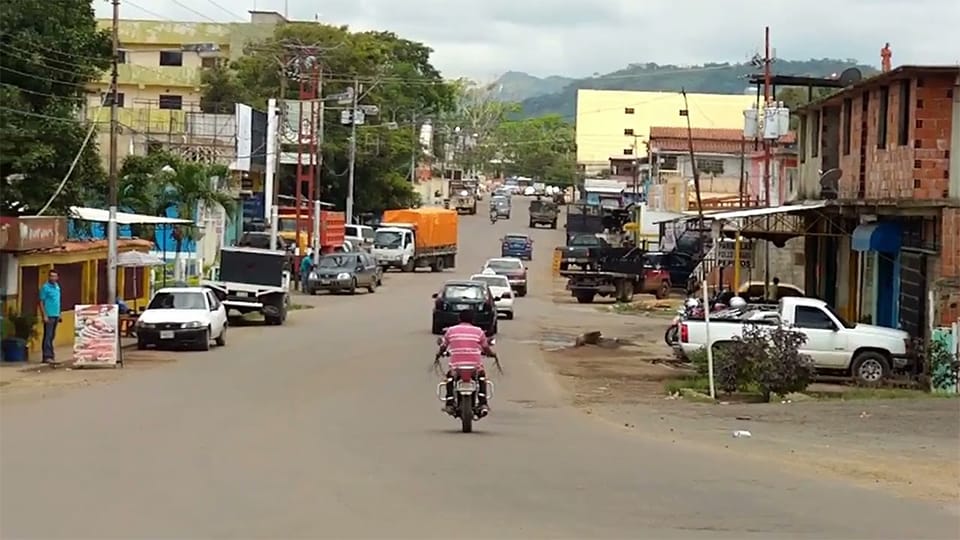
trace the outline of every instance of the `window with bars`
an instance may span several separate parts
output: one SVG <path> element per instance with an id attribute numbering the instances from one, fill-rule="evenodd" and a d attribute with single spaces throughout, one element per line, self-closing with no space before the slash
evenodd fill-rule
<path id="1" fill-rule="evenodd" d="M 724 162 L 720 159 L 697 159 L 696 163 L 698 171 L 701 173 L 707 174 L 720 175 L 724 173 Z"/>

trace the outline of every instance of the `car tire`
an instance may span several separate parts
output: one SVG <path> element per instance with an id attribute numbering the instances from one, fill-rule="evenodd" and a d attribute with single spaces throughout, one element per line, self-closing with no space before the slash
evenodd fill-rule
<path id="1" fill-rule="evenodd" d="M 357 290 L 357 281 L 354 277 L 353 283 L 352 281 L 350 288 L 347 290 L 347 294 L 351 295 L 355 295 Z"/>
<path id="2" fill-rule="evenodd" d="M 670 293 L 671 287 L 667 281 L 663 281 L 656 291 L 655 296 L 656 299 L 664 299 L 668 297 Z"/>
<path id="3" fill-rule="evenodd" d="M 443 326 L 437 321 L 433 319 L 432 324 L 432 330 L 431 330 L 433 335 L 439 335 L 443 334 L 444 330 Z"/>
<path id="4" fill-rule="evenodd" d="M 520 297 L 525 297 L 527 294 L 527 287 L 517 288 L 517 295 Z"/>
<path id="5" fill-rule="evenodd" d="M 215 342 L 218 347 L 222 347 L 226 345 L 227 326 L 225 325 L 220 335 L 216 338 Z"/>
<path id="6" fill-rule="evenodd" d="M 377 280 L 373 278 L 367 288 L 368 293 L 372 293 L 371 294 L 376 292 L 377 284 Z"/>
<path id="7" fill-rule="evenodd" d="M 199 350 L 204 351 L 209 351 L 210 349 L 211 337 L 211 333 L 209 328 L 207 328 L 204 333 L 204 339 L 199 346 Z"/>
<path id="8" fill-rule="evenodd" d="M 874 351 L 866 351 L 858 354 L 853 360 L 851 367 L 852 376 L 858 384 L 866 386 L 876 386 L 883 382 L 889 375 L 891 371 L 890 363 L 886 356 L 882 353 Z"/>
<path id="9" fill-rule="evenodd" d="M 140 350 L 146 350 L 148 346 L 146 342 L 138 339 L 137 344 L 137 349 Z"/>
<path id="10" fill-rule="evenodd" d="M 514 313 L 512 312 L 506 312 L 505 314 L 505 318 L 508 320 L 513 320 L 514 318 Z"/>

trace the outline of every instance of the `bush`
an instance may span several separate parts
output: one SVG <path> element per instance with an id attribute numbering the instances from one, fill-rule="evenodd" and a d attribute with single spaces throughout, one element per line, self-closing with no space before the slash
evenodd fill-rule
<path id="1" fill-rule="evenodd" d="M 749 363 L 742 361 L 742 357 L 736 353 L 735 346 L 715 345 L 713 357 L 715 386 L 721 391 L 728 394 L 745 389 L 751 383 Z M 701 348 L 689 357 L 700 376 L 708 376 L 708 361 L 705 347 Z"/>

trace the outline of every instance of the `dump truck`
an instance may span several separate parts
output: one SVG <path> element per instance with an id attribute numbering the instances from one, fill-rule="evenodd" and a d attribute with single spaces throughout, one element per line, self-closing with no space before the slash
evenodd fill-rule
<path id="1" fill-rule="evenodd" d="M 536 199 L 530 201 L 528 213 L 529 215 L 529 228 L 535 228 L 538 224 L 546 225 L 553 229 L 557 228 L 559 209 L 555 203 L 549 199 L 544 199 L 538 196 Z"/>
<path id="2" fill-rule="evenodd" d="M 464 213 L 472 215 L 476 214 L 477 208 L 477 200 L 474 186 L 462 181 L 451 181 L 449 185 L 449 190 L 450 200 L 449 207 L 459 213 Z"/>
<path id="3" fill-rule="evenodd" d="M 410 273 L 419 267 L 428 267 L 435 272 L 454 267 L 458 240 L 458 213 L 453 210 L 434 207 L 422 207 L 413 209 L 388 210 L 384 212 L 380 227 L 376 230 L 372 252 L 378 263 L 384 269 L 397 268 Z"/>
<path id="4" fill-rule="evenodd" d="M 267 325 L 282 325 L 285 321 L 290 304 L 289 288 L 291 277 L 289 269 L 288 252 L 281 250 L 260 249 L 251 247 L 225 247 L 220 250 L 220 265 L 215 279 L 202 281 L 201 286 L 211 289 L 227 310 L 231 320 L 239 322 L 239 317 L 248 313 L 261 313 Z"/>

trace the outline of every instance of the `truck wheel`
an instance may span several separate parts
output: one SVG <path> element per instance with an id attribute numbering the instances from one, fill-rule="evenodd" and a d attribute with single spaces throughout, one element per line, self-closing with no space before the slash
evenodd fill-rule
<path id="1" fill-rule="evenodd" d="M 432 272 L 442 272 L 445 267 L 445 262 L 443 257 L 437 257 L 430 267 Z"/>
<path id="2" fill-rule="evenodd" d="M 874 386 L 880 383 L 889 376 L 890 370 L 890 365 L 885 355 L 881 353 L 873 351 L 865 351 L 857 355 L 852 362 L 852 374 L 855 380 L 861 385 Z"/>
<path id="3" fill-rule="evenodd" d="M 591 291 L 578 291 L 574 294 L 578 302 L 578 303 L 585 304 L 593 303 L 595 297 L 595 293 Z"/>
<path id="4" fill-rule="evenodd" d="M 668 297 L 670 292 L 670 287 L 669 282 L 663 281 L 660 286 L 655 293 L 655 297 L 658 299 L 663 299 Z"/>
<path id="5" fill-rule="evenodd" d="M 518 287 L 516 292 L 519 297 L 525 297 L 527 294 L 527 287 L 525 286 L 523 287 Z"/>
<path id="6" fill-rule="evenodd" d="M 416 265 L 415 260 L 411 257 L 402 267 L 402 271 L 405 272 L 414 272 L 416 267 Z"/>

